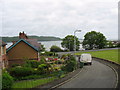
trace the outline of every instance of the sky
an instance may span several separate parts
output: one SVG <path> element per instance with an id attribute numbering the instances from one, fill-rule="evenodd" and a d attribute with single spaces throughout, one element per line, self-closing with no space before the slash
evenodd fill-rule
<path id="1" fill-rule="evenodd" d="M 19 32 L 25 31 L 24 32 L 28 35 L 47 36 L 53 36 L 63 38 L 67 35 L 74 35 L 74 31 L 77 30 L 83 30 L 80 32 L 76 32 L 76 36 L 80 39 L 84 39 L 84 35 L 88 32 L 93 31 L 101 32 L 108 40 L 111 39 L 118 39 L 118 1 L 120 0 L 1 0 L 0 3 L 0 35 L 3 36 L 18 36 Z"/>

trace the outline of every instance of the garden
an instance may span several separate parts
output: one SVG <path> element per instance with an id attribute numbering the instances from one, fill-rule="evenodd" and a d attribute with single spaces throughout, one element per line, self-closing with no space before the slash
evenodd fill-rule
<path id="1" fill-rule="evenodd" d="M 76 69 L 77 65 L 77 63 L 74 57 L 74 56 L 67 54 L 69 55 L 63 55 L 62 57 L 58 57 L 58 55 L 54 53 L 55 54 L 51 53 L 48 54 L 48 52 L 41 55 L 40 56 L 40 61 L 32 60 L 25 60 L 25 63 L 21 65 L 19 64 L 13 64 L 12 67 L 4 69 L 3 71 L 2 69 L 2 89 L 19 88 L 34 88 L 38 86 L 43 85 L 45 84 L 61 78 L 65 77 L 65 74 L 66 75 L 70 72 L 71 72 Z"/>

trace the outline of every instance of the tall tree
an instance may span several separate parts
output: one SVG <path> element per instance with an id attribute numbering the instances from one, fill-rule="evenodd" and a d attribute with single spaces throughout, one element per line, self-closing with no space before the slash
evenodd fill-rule
<path id="1" fill-rule="evenodd" d="M 86 49 L 96 49 L 94 48 L 100 49 L 104 48 L 106 46 L 106 42 L 107 42 L 106 38 L 102 33 L 94 31 L 93 31 L 86 33 L 84 37 L 83 43 L 83 47 Z"/>
<path id="2" fill-rule="evenodd" d="M 68 35 L 64 38 L 63 39 L 63 40 L 61 44 L 63 48 L 64 48 L 68 50 L 73 51 L 74 49 L 74 37 L 76 41 L 76 50 L 79 50 L 79 47 L 80 43 L 77 37 L 76 37 L 72 35 Z"/>

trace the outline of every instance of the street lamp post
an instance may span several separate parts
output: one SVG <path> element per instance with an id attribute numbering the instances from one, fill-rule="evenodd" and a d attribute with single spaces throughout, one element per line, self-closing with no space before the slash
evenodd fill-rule
<path id="1" fill-rule="evenodd" d="M 75 30 L 74 33 L 74 52 L 76 52 L 76 42 L 75 33 L 77 32 L 81 32 L 83 30 Z"/>
<path id="2" fill-rule="evenodd" d="M 71 38 L 69 36 L 68 40 L 69 44 L 68 42 L 68 48 L 70 52 L 70 46 Z"/>

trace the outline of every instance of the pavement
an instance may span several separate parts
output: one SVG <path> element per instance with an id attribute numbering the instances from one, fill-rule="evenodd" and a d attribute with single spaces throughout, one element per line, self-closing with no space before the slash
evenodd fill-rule
<path id="1" fill-rule="evenodd" d="M 117 81 L 116 83 L 117 79 L 115 72 L 110 68 L 110 67 L 103 64 L 97 61 L 93 61 L 93 64 L 90 66 L 84 66 L 84 67 L 80 73 L 74 78 L 68 82 L 58 87 L 59 88 L 115 88 Z"/>

